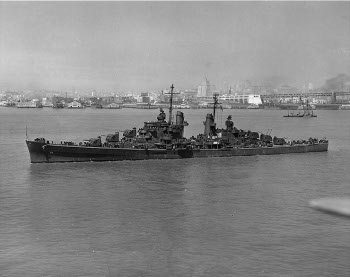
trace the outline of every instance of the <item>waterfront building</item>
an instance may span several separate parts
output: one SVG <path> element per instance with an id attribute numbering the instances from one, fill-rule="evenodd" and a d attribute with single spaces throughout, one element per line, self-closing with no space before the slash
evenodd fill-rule
<path id="1" fill-rule="evenodd" d="M 78 108 L 83 108 L 82 104 L 79 102 L 74 100 L 73 102 L 69 103 L 68 102 L 67 108 L 76 108 L 80 109 Z"/>
<path id="2" fill-rule="evenodd" d="M 248 104 L 261 105 L 262 103 L 261 97 L 260 95 L 252 94 L 226 94 L 218 97 L 219 99 L 219 101 L 224 101 L 230 103 L 239 103 Z"/>
<path id="3" fill-rule="evenodd" d="M 52 101 L 51 102 L 48 98 L 44 97 L 46 98 L 42 98 L 42 103 L 43 107 L 52 107 L 53 104 Z"/>
<path id="4" fill-rule="evenodd" d="M 260 95 L 252 94 L 226 94 L 224 95 L 219 95 L 218 99 L 220 103 L 233 104 L 242 104 L 261 105 L 262 103 L 261 97 Z M 212 103 L 213 101 L 213 96 L 205 96 L 207 97 L 202 97 L 198 98 L 200 101 L 206 105 Z"/>
<path id="5" fill-rule="evenodd" d="M 195 102 L 197 99 L 197 91 L 193 90 L 187 90 L 182 93 L 182 101 L 187 102 Z"/>
<path id="6" fill-rule="evenodd" d="M 138 97 L 137 102 L 144 103 L 149 103 L 150 101 L 150 94 L 146 92 L 142 93 L 141 93 L 140 97 Z"/>

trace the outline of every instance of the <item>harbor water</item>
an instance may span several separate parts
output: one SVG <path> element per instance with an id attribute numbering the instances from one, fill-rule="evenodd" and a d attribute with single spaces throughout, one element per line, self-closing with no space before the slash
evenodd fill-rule
<path id="1" fill-rule="evenodd" d="M 133 109 L 106 110 L 89 108 L 77 110 L 43 108 L 33 109 L 0 108 L 0 276 L 243 276 L 350 276 L 350 218 L 323 213 L 309 207 L 309 200 L 327 197 L 350 197 L 350 111 L 316 110 L 317 118 L 283 118 L 287 111 L 277 110 L 225 110 L 219 112 L 216 120 L 219 128 L 223 126 L 227 116 L 231 114 L 236 128 L 258 131 L 289 139 L 326 137 L 330 141 L 329 152 L 267 156 L 137 161 L 40 164 L 30 164 L 29 154 L 25 144 L 26 130 L 29 138 L 43 137 L 51 141 L 78 141 L 142 126 L 144 121 L 157 119 L 158 111 Z M 203 132 L 205 116 L 211 110 L 200 109 L 196 110 L 182 110 L 189 125 L 185 131 L 186 138 Z"/>

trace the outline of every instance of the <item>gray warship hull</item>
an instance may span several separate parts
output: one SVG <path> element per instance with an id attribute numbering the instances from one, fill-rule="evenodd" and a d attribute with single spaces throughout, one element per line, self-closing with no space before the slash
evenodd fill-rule
<path id="1" fill-rule="evenodd" d="M 306 144 L 282 145 L 265 146 L 249 148 L 231 147 L 216 149 L 195 149 L 190 148 L 176 149 L 157 149 L 153 148 L 147 149 L 123 148 L 75 146 L 55 144 L 51 144 L 35 141 L 25 140 L 29 151 L 31 163 L 46 163 L 69 162 L 85 162 L 136 160 L 165 159 L 199 158 L 210 157 L 250 156 L 259 155 L 270 155 L 298 153 L 317 152 L 323 152 L 328 151 L 328 143 Z"/>

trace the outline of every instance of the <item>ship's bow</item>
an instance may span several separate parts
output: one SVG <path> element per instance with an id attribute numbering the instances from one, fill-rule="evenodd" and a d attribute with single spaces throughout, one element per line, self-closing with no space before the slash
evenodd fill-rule
<path id="1" fill-rule="evenodd" d="M 46 156 L 44 150 L 43 152 L 43 147 L 45 144 L 44 142 L 34 141 L 30 141 L 26 140 L 26 143 L 29 151 L 31 163 L 43 163 L 48 162 L 48 160 Z"/>

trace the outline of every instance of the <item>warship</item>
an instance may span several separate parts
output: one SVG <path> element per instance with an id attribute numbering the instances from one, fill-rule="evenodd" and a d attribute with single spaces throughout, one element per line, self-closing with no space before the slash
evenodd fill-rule
<path id="1" fill-rule="evenodd" d="M 219 105 L 217 95 L 213 95 L 213 112 L 206 115 L 203 133 L 189 138 L 184 138 L 184 128 L 189 125 L 185 120 L 184 115 L 181 111 L 177 111 L 174 122 L 172 119 L 174 86 L 172 84 L 170 93 L 169 114 L 167 122 L 165 111 L 161 109 L 156 121 L 147 121 L 142 128 L 123 131 L 122 137 L 119 136 L 119 132 L 108 134 L 103 141 L 101 136 L 77 143 L 70 141 L 55 143 L 44 138 L 38 138 L 26 141 L 30 156 L 31 163 L 79 162 L 102 161 L 140 160 L 159 159 L 172 159 L 206 157 L 218 157 L 268 155 L 313 152 L 323 152 L 328 150 L 328 140 L 313 138 L 288 141 L 283 138 L 248 130 L 239 129 L 234 126 L 231 115 L 226 119 L 224 128 L 217 128 L 215 121 L 215 115 Z"/>

